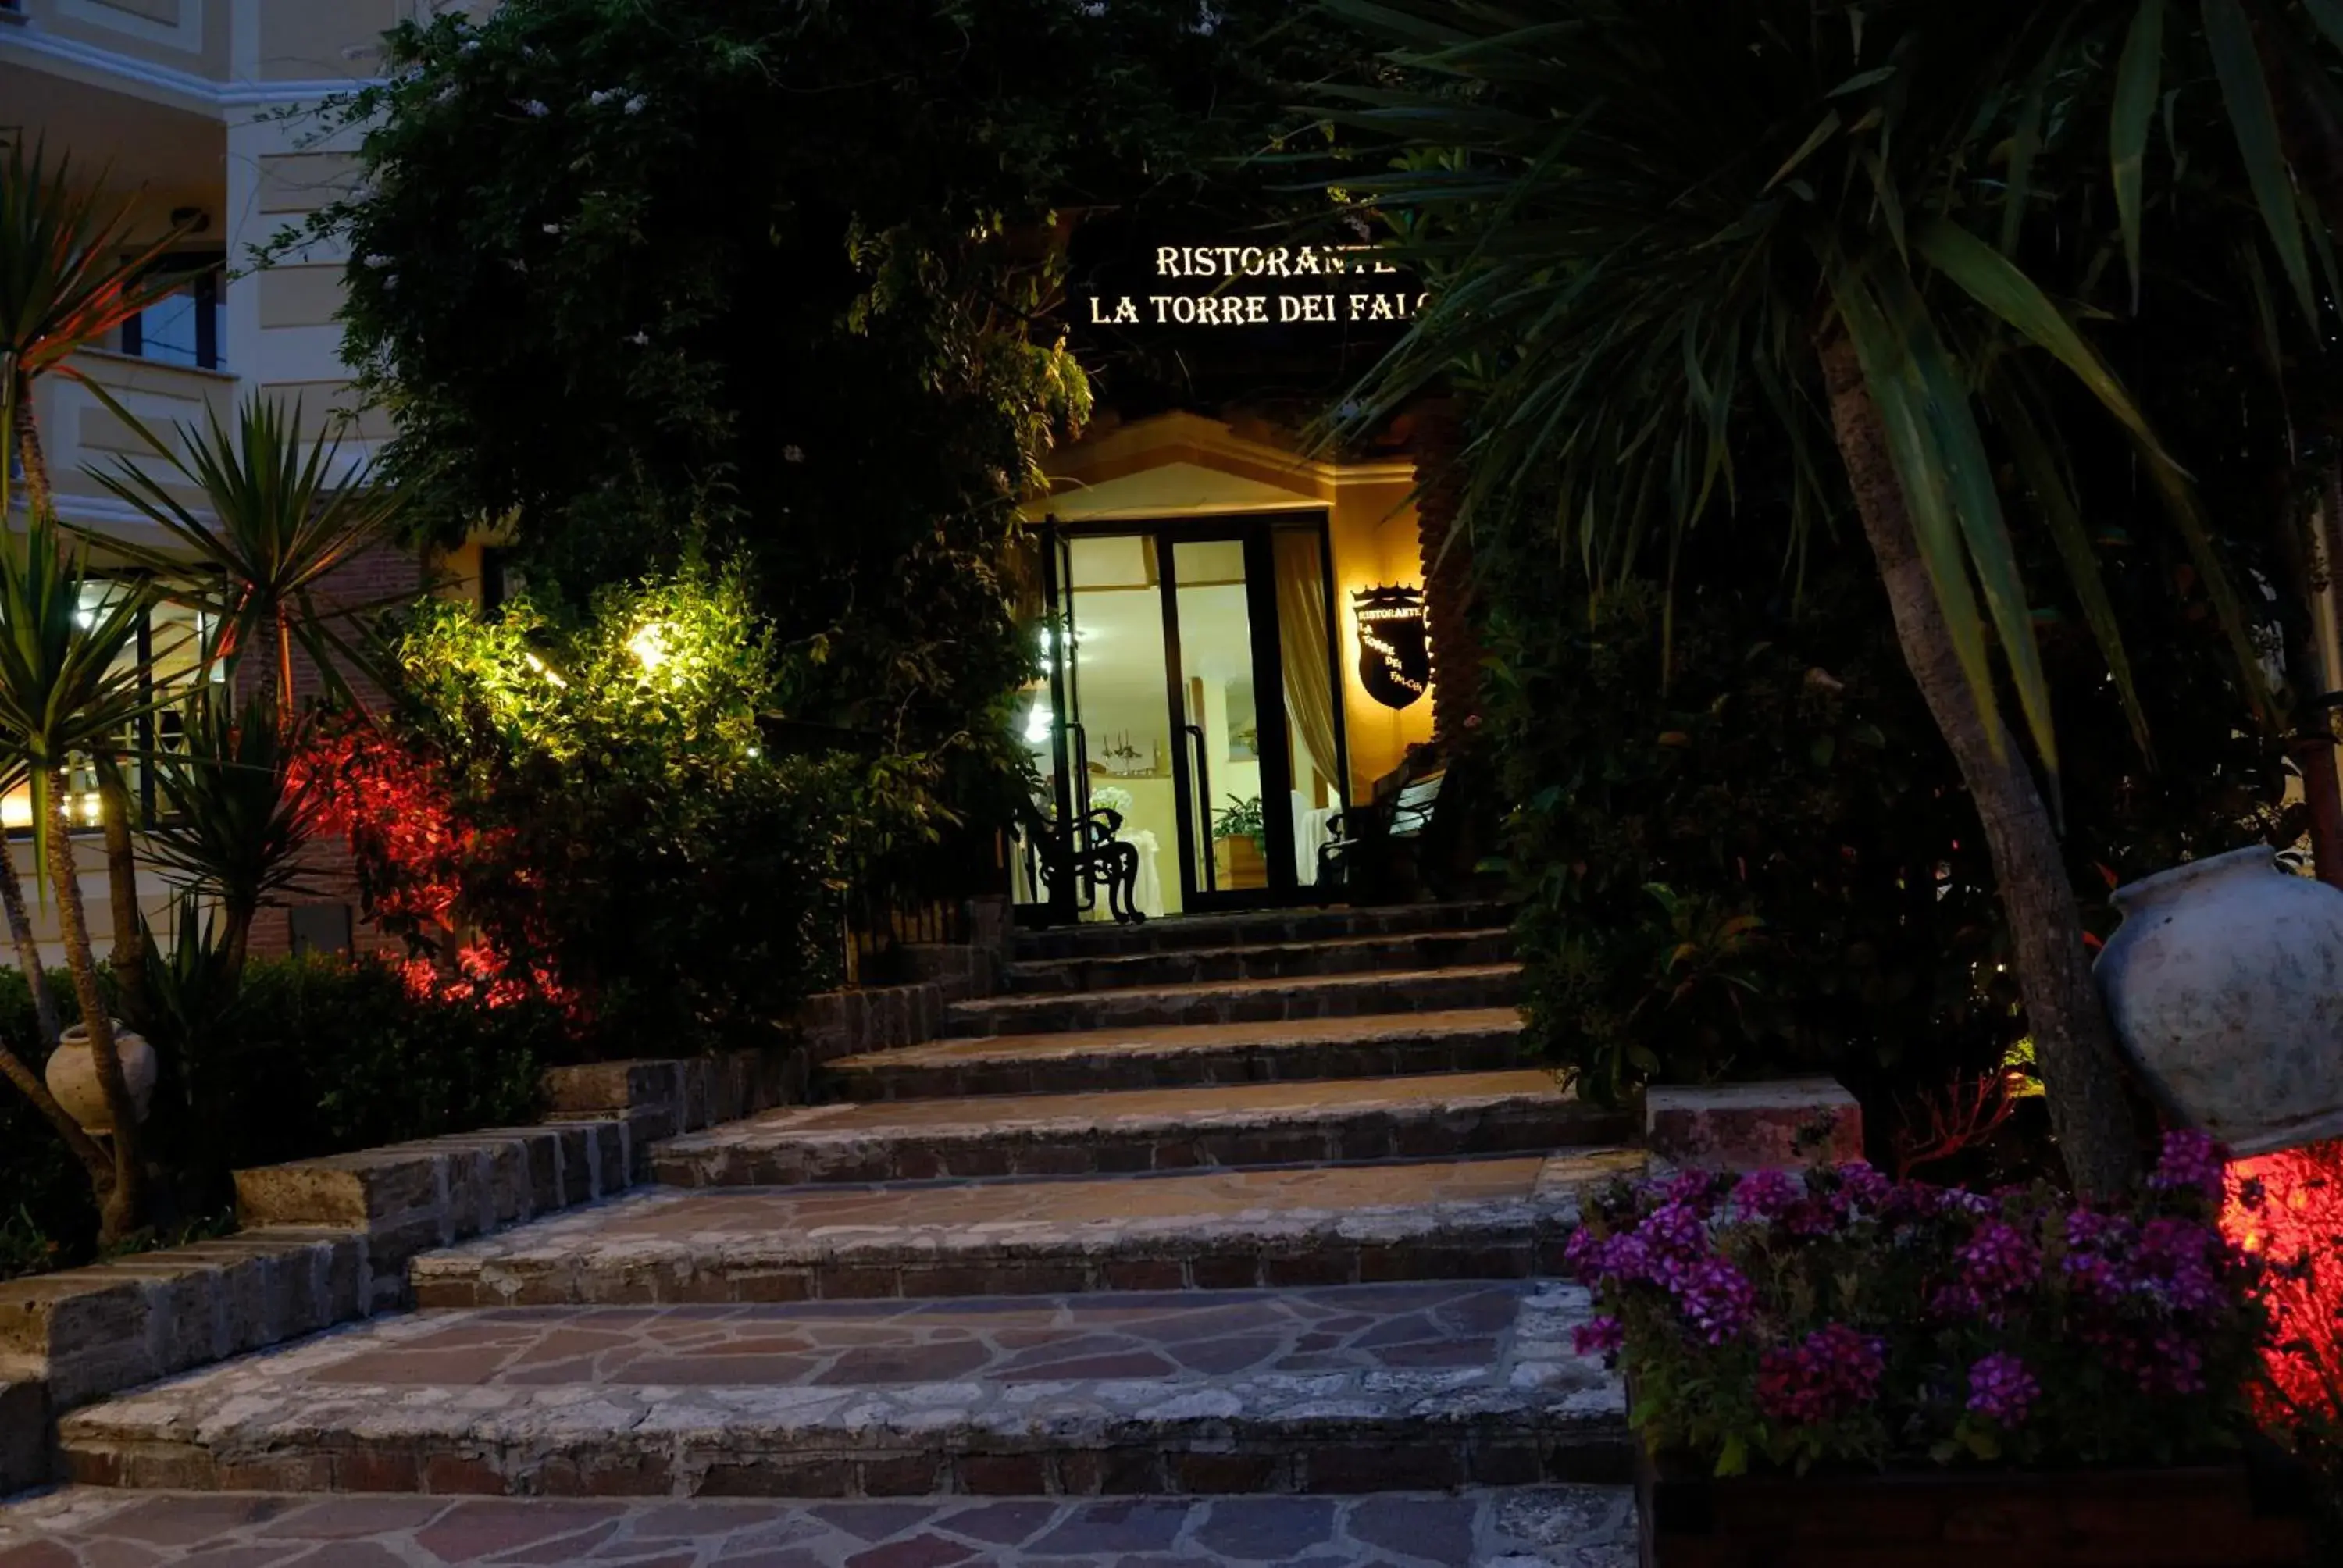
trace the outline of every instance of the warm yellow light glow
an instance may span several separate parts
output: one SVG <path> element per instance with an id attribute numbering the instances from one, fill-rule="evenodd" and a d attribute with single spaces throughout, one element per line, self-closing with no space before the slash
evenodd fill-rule
<path id="1" fill-rule="evenodd" d="M 531 668 L 558 689 L 566 688 L 566 682 L 561 676 L 548 666 L 535 653 L 526 653 L 523 658 Z"/>
<path id="2" fill-rule="evenodd" d="M 668 644 L 668 628 L 661 623 L 650 622 L 639 628 L 628 644 L 629 649 L 648 671 L 655 671 L 669 658 L 670 653 Z"/>
<path id="3" fill-rule="evenodd" d="M 33 809 L 29 791 L 20 789 L 0 799 L 0 829 L 24 829 L 33 826 Z M 68 821 L 78 816 L 83 824 L 92 826 L 100 825 L 103 819 L 103 799 L 97 791 L 66 795 L 65 802 Z"/>

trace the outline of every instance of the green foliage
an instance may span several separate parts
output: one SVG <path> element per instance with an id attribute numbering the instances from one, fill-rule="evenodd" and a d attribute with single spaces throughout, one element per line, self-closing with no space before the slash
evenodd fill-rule
<path id="1" fill-rule="evenodd" d="M 67 552 L 52 517 L 35 516 L 21 541 L 12 535 L 0 544 L 0 747 L 30 768 L 35 839 L 45 862 L 48 853 L 52 778 L 79 756 L 113 748 L 118 738 L 155 705 L 131 658 L 142 616 L 152 596 L 140 586 L 108 583 L 104 607 L 85 622 L 85 589 L 98 581 L 80 554 Z"/>
<path id="2" fill-rule="evenodd" d="M 1724 1074 L 1837 1069 L 1867 1077 L 1926 1042 L 1928 1060 L 1995 1060 L 2015 1030 L 2006 1002 L 1976 1007 L 1996 919 L 1987 868 L 1964 799 L 1945 787 L 1953 769 L 1905 671 L 1878 592 L 1857 570 L 1818 573 L 1797 602 L 1772 574 L 1703 573 L 1674 594 L 1636 579 L 1590 600 L 1551 552 L 1534 544 L 1492 555 L 1483 577 L 1489 658 L 1484 729 L 1510 802 L 1503 848 L 1523 901 L 1519 924 L 1534 1030 L 1589 1092 L 1614 1098 L 1645 1079 L 1692 1082 Z"/>
<path id="3" fill-rule="evenodd" d="M 186 1122 L 183 1132 L 195 1172 L 214 1181 L 225 1171 L 487 1126 L 509 1126 L 532 1121 L 541 1109 L 540 1069 L 558 1052 L 562 1025 L 557 1010 L 539 1003 L 417 996 L 394 967 L 371 959 L 312 957 L 253 961 L 232 1004 L 194 1052 L 174 1051 Z"/>
<path id="4" fill-rule="evenodd" d="M 211 628 L 209 644 L 197 651 L 204 667 L 258 653 L 272 665 L 277 703 L 289 718 L 294 706 L 292 654 L 297 645 L 336 695 L 347 695 L 344 668 L 366 662 L 348 633 L 350 618 L 383 606 L 341 603 L 319 591 L 327 578 L 366 548 L 386 541 L 406 505 L 405 494 L 363 463 L 342 462 L 339 440 L 322 432 L 303 449 L 301 405 L 252 396 L 239 404 L 232 426 L 208 409 L 205 427 L 181 427 L 177 451 L 110 398 L 109 405 L 151 448 L 146 467 L 119 457 L 111 470 L 92 470 L 98 481 L 160 530 L 172 546 L 160 550 L 107 535 L 91 535 L 106 548 L 156 575 L 173 601 L 199 609 Z M 167 481 L 155 467 L 156 459 L 175 477 Z"/>
<path id="5" fill-rule="evenodd" d="M 1214 838 L 1223 839 L 1242 838 L 1251 839 L 1257 850 L 1266 853 L 1266 833 L 1262 815 L 1262 801 L 1260 795 L 1242 799 L 1231 794 L 1227 806 L 1214 815 L 1212 831 Z"/>
<path id="6" fill-rule="evenodd" d="M 31 381 L 52 371 L 82 380 L 71 357 L 169 292 L 168 280 L 146 275 L 149 265 L 178 241 L 177 232 L 139 245 L 132 241 L 138 203 L 126 201 L 110 214 L 102 210 L 97 184 L 75 174 L 67 156 L 50 162 L 45 143 L 27 148 L 21 135 L 13 137 L 0 176 L 0 401 L 27 407 Z M 35 500 L 45 505 L 46 476 L 27 461 L 28 479 L 42 490 Z M 10 457 L 17 453 L 14 439 L 0 445 Z"/>
<path id="7" fill-rule="evenodd" d="M 1794 581 L 1765 551 L 1721 542 L 1669 590 L 1641 578 L 1594 596 L 1529 518 L 1511 532 L 1483 531 L 1478 590 L 1487 658 L 1484 733 L 1511 802 L 1502 846 L 1517 894 L 1534 1031 L 1588 1092 L 1614 1098 L 1638 1083 L 1828 1070 L 1859 1090 L 1885 1125 L 1893 1098 L 1996 1068 L 2022 1032 L 2002 910 L 1974 809 L 1902 661 L 1884 599 L 1865 562 L 1821 555 Z M 2148 719 L 2177 766 L 2159 769 L 2144 758 L 2078 610 L 2045 619 L 2041 643 L 2070 753 L 2066 795 L 2069 873 L 2085 894 L 2087 925 L 2104 935 L 2114 918 L 2092 890 L 2257 839 L 2285 843 L 2298 831 L 2275 743 L 2235 720 L 2243 707 L 2208 607 L 2174 584 L 2186 560 L 2134 543 L 2107 548 L 2110 603 L 2138 662 Z"/>
<path id="8" fill-rule="evenodd" d="M 97 1220 L 87 1174 L 26 1098 L 12 1091 L 0 1095 L 0 1279 L 81 1261 L 94 1241 Z M 0 1039 L 37 1072 L 45 1063 L 49 1050 L 42 1037 L 31 990 L 21 969 L 0 966 Z M 67 1026 L 79 1020 L 71 978 L 59 970 L 50 977 L 49 990 Z"/>
<path id="9" fill-rule="evenodd" d="M 540 1112 L 539 1069 L 559 1053 L 564 1023 L 548 1006 L 417 996 L 395 968 L 375 960 L 314 958 L 252 961 L 239 989 L 205 992 L 199 1005 L 186 985 L 157 984 L 166 1015 L 149 1031 L 164 1069 L 148 1129 L 152 1151 L 172 1173 L 153 1216 L 169 1232 L 216 1226 L 232 1198 L 231 1171 L 461 1131 L 528 1122 Z M 85 1176 L 27 1102 L 14 1093 L 0 1100 L 0 1276 L 79 1265 L 96 1257 L 97 1218 Z M 31 997 L 19 971 L 0 968 L 0 1032 L 38 1069 L 46 1053 L 36 1046 Z M 202 943 L 190 940 L 149 969 L 178 972 Z M 60 978 L 54 987 L 70 1024 L 75 1019 L 73 988 Z"/>
<path id="10" fill-rule="evenodd" d="M 778 1025 L 799 999 L 837 978 L 839 897 L 849 880 L 875 889 L 951 821 L 932 761 L 918 755 L 780 750 L 769 734 L 808 661 L 778 656 L 742 571 L 728 568 L 604 589 L 574 621 L 517 602 L 494 621 L 444 601 L 417 607 L 396 648 L 401 678 L 393 729 L 418 764 L 448 830 L 409 839 L 402 820 L 371 823 L 359 799 L 354 838 L 374 909 L 450 962 L 561 999 L 581 1024 L 581 1050 L 688 1050 L 759 1036 Z M 345 779 L 344 799 L 374 793 Z"/>
<path id="11" fill-rule="evenodd" d="M 1744 460 L 1759 445 L 1785 455 L 1792 506 L 1766 524 L 1806 540 L 1848 495 L 1833 426 L 1817 348 L 1851 347 L 1894 462 L 1861 484 L 1900 494 L 1966 680 L 1981 709 L 2015 702 L 2046 773 L 2062 765 L 2031 605 L 2074 594 L 2123 689 L 2126 650 L 2110 640 L 2088 548 L 2063 550 L 2046 578 L 2022 574 L 2029 531 L 2081 536 L 2073 520 L 2117 508 L 2182 541 L 2227 638 L 2242 695 L 2260 709 L 2253 628 L 2189 480 L 2116 371 L 2109 323 L 2121 319 L 2118 221 L 2137 228 L 2139 116 L 2163 56 L 2218 75 L 2223 94 L 2177 90 L 2161 101 L 2161 142 L 2210 196 L 2161 209 L 2258 266 L 2271 236 L 2298 286 L 2302 206 L 2253 110 L 2268 115 L 2262 73 L 2227 0 L 2167 29 L 2161 54 L 2124 50 L 2140 0 L 2085 3 L 1752 0 L 1547 0 L 1508 10 L 1456 0 L 1329 0 L 1393 66 L 1386 81 L 1345 95 L 1334 120 L 1395 161 L 1391 171 L 1340 176 L 1347 193 L 1393 216 L 1402 255 L 1436 279 L 1431 305 L 1364 390 L 1353 423 L 1366 428 L 1438 380 L 1463 372 L 1484 408 L 1469 455 L 1468 513 L 1534 507 L 1596 579 L 1641 571 L 1654 538 L 1688 554 L 1705 548 L 1747 496 Z M 2332 54 L 2289 15 L 2267 33 L 2271 54 L 2322 78 Z M 2123 441 L 2130 464 L 2083 477 L 2047 458 L 2076 436 Z"/>
<path id="12" fill-rule="evenodd" d="M 1052 437 L 1084 417 L 1091 391 L 1057 325 L 1064 234 L 1082 211 L 1191 202 L 1263 144 L 1286 99 L 1277 75 L 1326 29 L 1280 0 L 1239 0 L 1201 11 L 1192 0 L 802 3 L 799 0 L 518 0 L 476 24 L 453 12 L 389 35 L 389 79 L 327 112 L 362 129 L 358 190 L 287 243 L 329 236 L 351 255 L 345 351 L 399 426 L 384 462 L 417 492 L 417 528 L 450 541 L 481 522 L 509 523 L 520 566 L 539 598 L 581 609 L 597 588 L 702 560 L 744 559 L 781 646 L 804 654 L 791 719 L 879 737 L 888 749 L 935 758 L 962 809 L 1006 808 L 1018 758 L 1004 699 L 1031 676 L 1032 654 L 1009 611 L 1015 513 Z"/>
<path id="13" fill-rule="evenodd" d="M 183 701 L 182 745 L 154 756 L 152 763 L 160 812 L 145 835 L 145 857 L 183 892 L 224 905 L 234 954 L 229 968 L 239 962 L 252 920 L 264 900 L 298 887 L 301 874 L 295 859 L 312 835 L 303 786 L 291 777 L 298 739 L 287 728 L 267 687 L 258 687 L 239 705 L 227 683 L 201 682 Z"/>

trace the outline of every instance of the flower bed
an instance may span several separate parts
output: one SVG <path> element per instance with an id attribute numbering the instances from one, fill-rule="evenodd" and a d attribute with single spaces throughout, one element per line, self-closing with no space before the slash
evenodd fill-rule
<path id="1" fill-rule="evenodd" d="M 1632 1417 L 1653 1460 L 1644 1488 L 1656 1563 L 1737 1563 L 1742 1556 L 1668 1553 L 1670 1533 L 1715 1544 L 1718 1531 L 1759 1530 L 1774 1545 L 1802 1540 L 1867 1484 L 1879 1510 L 1874 1548 L 1911 1543 L 1916 1555 L 1863 1557 L 1862 1562 L 1936 1562 L 1958 1513 L 1945 1499 L 1957 1491 L 2082 1552 L 2116 1550 L 2167 1501 L 2196 1496 L 2185 1517 L 2220 1521 L 2205 1563 L 2301 1562 L 2298 1523 L 2262 1524 L 2235 1453 L 2249 1424 L 2245 1391 L 2267 1332 L 2251 1258 L 2220 1232 L 2223 1162 L 2207 1139 L 2177 1132 L 2138 1201 L 2119 1208 L 2083 1204 L 2045 1184 L 1987 1194 L 1888 1179 L 1865 1163 L 1737 1177 L 1700 1171 L 1614 1191 L 1596 1201 L 1568 1251 L 1571 1266 L 1595 1289 L 1603 1314 L 1581 1333 L 1580 1350 L 1624 1359 L 1633 1392 Z M 2057 1512 L 2084 1491 L 2130 1501 L 2098 1510 L 2101 1529 Z M 2091 1479 L 2045 1490 L 2028 1471 L 2087 1471 Z M 2042 1563 L 2133 1560 L 2117 1556 L 2043 1556 Z M 2127 1466 L 2164 1479 L 2123 1483 Z"/>

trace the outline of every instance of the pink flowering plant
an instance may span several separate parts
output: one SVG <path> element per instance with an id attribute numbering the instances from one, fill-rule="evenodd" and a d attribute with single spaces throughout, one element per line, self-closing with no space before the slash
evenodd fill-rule
<path id="1" fill-rule="evenodd" d="M 1758 1466 L 2005 1462 L 2050 1464 L 2184 1462 L 2234 1445 L 2246 1414 L 2244 1390 L 2267 1332 L 2251 1260 L 2220 1231 L 2224 1160 L 2208 1139 L 2183 1131 L 2167 1136 L 2157 1171 L 2135 1202 L 2120 1207 L 2085 1205 L 2046 1183 L 1988 1194 L 1888 1179 L 1865 1162 L 1739 1176 L 1697 1172 L 1615 1188 L 1594 1201 L 1568 1249 L 1571 1269 L 1595 1291 L 1600 1315 L 1578 1333 L 1579 1351 L 1624 1360 L 1633 1391 L 1634 1422 L 1653 1452 L 1696 1459 L 1727 1476 Z"/>

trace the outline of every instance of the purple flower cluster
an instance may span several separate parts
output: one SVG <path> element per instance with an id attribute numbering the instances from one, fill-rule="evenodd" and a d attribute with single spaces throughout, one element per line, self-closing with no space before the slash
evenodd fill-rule
<path id="1" fill-rule="evenodd" d="M 1969 1369 L 1967 1410 L 1986 1415 L 2006 1426 L 2015 1427 L 2024 1422 L 2041 1390 L 2019 1356 L 2006 1352 L 1994 1352 L 1978 1359 Z"/>
<path id="2" fill-rule="evenodd" d="M 2083 1368 L 2105 1366 L 2137 1385 L 2177 1433 L 2207 1431 L 2226 1417 L 2205 1394 L 2236 1387 L 2256 1329 L 2241 1255 L 2215 1228 L 2207 1201 L 2226 1181 L 2217 1148 L 2195 1134 L 2167 1138 L 2154 1186 L 2121 1209 L 2078 1206 L 2043 1183 L 1989 1194 L 1892 1180 L 1859 1161 L 1805 1172 L 1685 1173 L 1600 1199 L 1564 1251 L 1568 1268 L 1596 1290 L 1601 1314 L 1575 1332 L 1577 1352 L 1666 1371 L 1652 1385 L 1671 1391 L 1648 1430 L 1656 1442 L 1710 1443 L 1723 1432 L 1779 1464 L 1833 1453 L 1926 1452 L 1956 1437 L 1959 1419 L 1993 1422 L 2011 1433 L 2015 1456 L 2069 1442 L 2072 1423 L 2093 1419 L 2078 1394 Z M 2115 1414 L 2127 1430 L 2088 1441 L 2123 1449 L 2137 1421 Z"/>
<path id="3" fill-rule="evenodd" d="M 1681 1177 L 1655 1194 L 1664 1200 L 1634 1228 L 1600 1238 L 1585 1227 L 1575 1232 L 1565 1249 L 1565 1263 L 1581 1278 L 1600 1287 L 1660 1286 L 1675 1301 L 1689 1326 L 1710 1344 L 1721 1344 L 1741 1333 L 1755 1306 L 1755 1290 L 1741 1271 L 1714 1251 L 1708 1215 L 1702 1211 L 1719 1194 L 1704 1175 L 1694 1189 Z"/>
<path id="4" fill-rule="evenodd" d="M 1895 1184 L 1885 1175 L 1865 1161 L 1844 1162 L 1835 1168 L 1839 1191 L 1853 1205 L 1876 1212 L 1886 1205 L 1895 1191 Z"/>
<path id="5" fill-rule="evenodd" d="M 1616 1316 L 1604 1315 L 1591 1320 L 1585 1324 L 1574 1328 L 1573 1334 L 1574 1354 L 1584 1356 L 1614 1354 L 1624 1346 L 1625 1335 L 1624 1324 Z"/>
<path id="6" fill-rule="evenodd" d="M 2041 1254 L 2035 1243 L 2013 1225 L 1996 1220 L 1979 1224 L 1968 1243 L 1955 1253 L 1962 1285 L 1980 1300 L 1989 1302 L 2030 1292 L 2038 1285 L 2041 1275 Z"/>
<path id="7" fill-rule="evenodd" d="M 1805 1191 L 1799 1181 L 1784 1170 L 1767 1169 L 1752 1172 L 1739 1180 L 1732 1194 L 1732 1207 L 1740 1217 L 1769 1221 L 1780 1218 L 1803 1200 Z"/>
<path id="8" fill-rule="evenodd" d="M 2217 1141 L 2200 1131 L 2183 1130 L 2166 1132 L 2157 1166 L 2148 1179 L 2151 1188 L 2167 1191 L 2194 1191 L 2216 1205 L 2222 1200 L 2226 1180 L 2226 1152 Z"/>
<path id="9" fill-rule="evenodd" d="M 2143 1223 L 2078 1208 L 2065 1220 L 2067 1251 L 2063 1271 L 2082 1309 L 2078 1334 L 2110 1363 L 2133 1376 L 2144 1392 L 2194 1393 L 2205 1388 L 2201 1339 L 2235 1305 L 2239 1254 L 2212 1224 L 2172 1215 L 2152 1216 Z M 2201 1144 L 2182 1144 L 2181 1174 L 2166 1181 L 2163 1191 L 2201 1190 L 2202 1171 L 2189 1174 L 2187 1163 Z M 2167 1159 L 2158 1173 L 2172 1176 L 2171 1141 L 2167 1139 Z"/>
<path id="10" fill-rule="evenodd" d="M 1755 1292 L 1745 1275 L 1728 1261 L 1712 1256 L 1696 1261 L 1672 1288 L 1684 1317 L 1692 1328 L 1712 1346 L 1721 1345 L 1743 1333 L 1755 1308 Z"/>
<path id="11" fill-rule="evenodd" d="M 1756 1388 L 1758 1406 L 1768 1417 L 1806 1423 L 1827 1422 L 1855 1410 L 1875 1398 L 1885 1370 L 1885 1342 L 1875 1336 L 1866 1336 L 1842 1323 L 1831 1323 L 1808 1334 L 1799 1346 L 1771 1349 L 1760 1360 Z"/>

